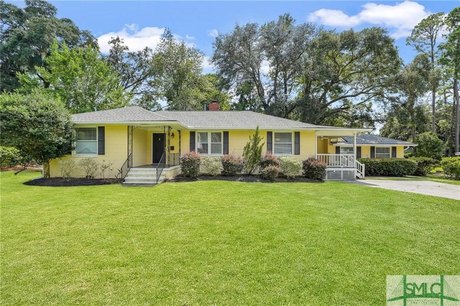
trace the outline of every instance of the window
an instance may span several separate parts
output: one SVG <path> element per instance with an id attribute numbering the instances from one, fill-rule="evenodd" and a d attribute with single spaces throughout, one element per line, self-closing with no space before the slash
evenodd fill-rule
<path id="1" fill-rule="evenodd" d="M 390 158 L 391 156 L 390 152 L 390 148 L 388 147 L 376 147 L 375 150 L 375 157 L 378 158 Z"/>
<path id="2" fill-rule="evenodd" d="M 274 154 L 277 155 L 292 155 L 292 133 L 274 133 Z"/>
<path id="3" fill-rule="evenodd" d="M 97 128 L 76 128 L 76 141 L 75 152 L 76 154 L 89 155 L 97 154 L 97 148 L 98 144 L 97 139 Z"/>
<path id="4" fill-rule="evenodd" d="M 223 150 L 223 140 L 222 142 L 223 137 L 221 132 L 197 132 L 196 134 L 197 152 L 201 154 L 212 154 L 221 155 Z"/>
<path id="5" fill-rule="evenodd" d="M 354 150 L 353 147 L 340 147 L 340 154 L 354 154 Z"/>

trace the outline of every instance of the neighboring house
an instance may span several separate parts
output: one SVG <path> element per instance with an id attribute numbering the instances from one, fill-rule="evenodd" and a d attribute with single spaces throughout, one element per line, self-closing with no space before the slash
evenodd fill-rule
<path id="1" fill-rule="evenodd" d="M 156 183 L 160 178 L 176 176 L 180 171 L 178 166 L 180 156 L 187 152 L 195 151 L 206 156 L 220 156 L 226 154 L 242 155 L 244 146 L 258 126 L 264 143 L 262 154 L 269 152 L 279 156 L 289 156 L 302 160 L 313 156 L 328 164 L 327 179 L 352 179 L 364 176 L 364 168 L 355 158 L 355 150 L 364 157 L 368 155 L 362 140 L 371 135 L 359 135 L 371 129 L 319 126 L 248 111 L 212 111 L 217 105 L 210 106 L 211 111 L 165 111 L 153 112 L 134 106 L 72 115 L 76 138 L 74 151 L 63 159 L 71 158 L 77 161 L 83 158 L 94 158 L 99 163 L 103 161 L 112 163 L 113 169 L 106 172 L 106 177 L 123 177 L 127 183 Z M 50 177 L 61 177 L 60 158 L 50 162 Z M 414 144 L 403 142 L 390 144 L 397 149 L 395 157 L 403 157 L 403 148 Z M 382 146 L 375 144 L 375 157 L 383 157 L 381 150 Z M 84 176 L 83 172 L 76 166 L 73 176 Z M 384 146 L 390 148 L 389 143 Z"/>

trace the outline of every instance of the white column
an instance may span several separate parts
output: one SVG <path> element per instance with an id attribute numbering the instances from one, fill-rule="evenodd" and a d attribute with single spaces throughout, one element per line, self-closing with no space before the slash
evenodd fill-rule
<path id="1" fill-rule="evenodd" d="M 354 163 L 353 161 L 354 167 L 354 178 L 356 178 L 357 174 L 357 168 L 356 170 L 357 166 L 356 168 L 357 162 L 357 157 L 356 159 L 357 154 L 356 141 L 357 135 L 355 132 L 353 135 L 353 145 L 354 159 Z"/>
<path id="2" fill-rule="evenodd" d="M 318 140 L 318 137 L 315 130 L 315 157 L 317 160 L 317 153 L 318 155 L 317 148 L 318 148 L 317 144 Z"/>

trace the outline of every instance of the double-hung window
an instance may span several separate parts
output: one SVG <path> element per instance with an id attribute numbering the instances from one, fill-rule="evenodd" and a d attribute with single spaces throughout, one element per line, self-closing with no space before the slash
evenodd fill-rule
<path id="1" fill-rule="evenodd" d="M 375 150 L 375 157 L 378 158 L 390 158 L 391 156 L 390 147 L 376 147 Z"/>
<path id="2" fill-rule="evenodd" d="M 197 132 L 196 134 L 197 152 L 201 154 L 208 154 L 221 155 L 223 151 L 223 141 L 222 132 Z"/>
<path id="3" fill-rule="evenodd" d="M 292 155 L 293 140 L 292 139 L 292 133 L 281 133 L 275 132 L 274 135 L 274 154 L 277 155 Z"/>
<path id="4" fill-rule="evenodd" d="M 341 146 L 340 149 L 340 154 L 354 154 L 354 151 L 353 147 L 347 147 Z"/>
<path id="5" fill-rule="evenodd" d="M 97 154 L 98 145 L 97 136 L 97 128 L 78 128 L 75 130 L 76 134 L 76 138 L 75 153 L 83 155 L 93 155 Z"/>

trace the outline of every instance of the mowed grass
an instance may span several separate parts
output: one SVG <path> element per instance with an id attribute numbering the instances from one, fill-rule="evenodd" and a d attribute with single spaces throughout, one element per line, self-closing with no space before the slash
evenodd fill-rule
<path id="1" fill-rule="evenodd" d="M 215 181 L 164 184 L 154 187 L 123 187 L 119 185 L 82 187 L 40 187 L 26 186 L 21 183 L 35 177 L 37 173 L 22 173 L 16 176 L 10 172 L 1 174 L 1 304 L 140 304 L 207 305 L 262 304 L 360 305 L 385 304 L 385 275 L 404 274 L 460 274 L 460 201 L 385 190 L 341 182 L 313 183 L 246 183 Z"/>

